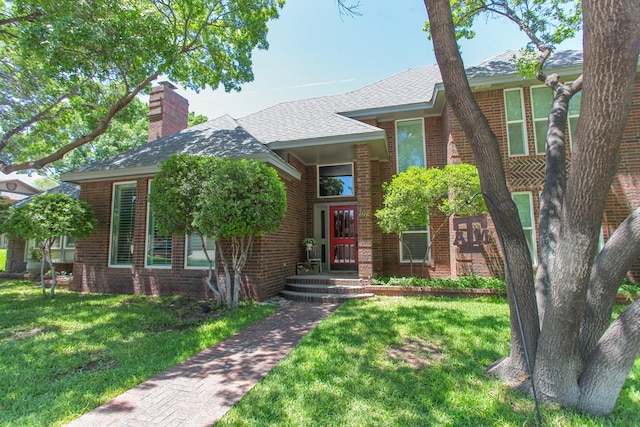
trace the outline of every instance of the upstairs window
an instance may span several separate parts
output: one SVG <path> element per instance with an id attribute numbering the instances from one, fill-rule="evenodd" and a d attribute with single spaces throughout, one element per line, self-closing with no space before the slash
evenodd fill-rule
<path id="1" fill-rule="evenodd" d="M 546 138 L 549 122 L 548 120 L 553 100 L 553 92 L 548 86 L 536 86 L 531 88 L 530 93 L 531 91 L 532 112 L 534 124 L 534 132 L 536 148 L 536 154 L 545 154 L 546 150 Z"/>
<path id="2" fill-rule="evenodd" d="M 424 132 L 424 123 L 422 118 L 418 119 L 396 121 L 396 132 L 397 172 L 400 173 L 405 171 L 412 166 L 426 167 L 425 143 Z"/>
<path id="3" fill-rule="evenodd" d="M 551 110 L 553 99 L 553 91 L 546 86 L 536 86 L 531 88 L 532 111 L 534 124 L 536 147 L 536 154 L 546 154 L 546 138 L 548 127 L 548 118 Z M 581 92 L 577 92 L 571 99 L 569 103 L 568 118 L 568 139 L 570 146 L 574 137 L 578 119 L 579 118 L 581 102 Z"/>
<path id="4" fill-rule="evenodd" d="M 398 174 L 404 172 L 412 166 L 427 167 L 425 148 L 424 122 L 422 118 L 419 119 L 403 120 L 396 121 L 397 169 Z M 428 249 L 430 234 L 429 227 L 414 225 L 407 231 L 402 233 L 402 239 L 407 246 L 409 250 L 400 241 L 400 261 L 404 263 L 409 262 L 419 263 L 423 260 Z M 427 260 L 432 259 L 429 253 Z M 429 214 L 425 208 L 425 215 Z"/>
<path id="5" fill-rule="evenodd" d="M 132 248 L 134 235 L 135 215 L 136 193 L 136 182 L 132 183 L 120 183 L 114 184 L 113 195 L 111 221 L 110 256 L 109 261 L 110 266 L 124 267 L 132 265 Z"/>
<path id="6" fill-rule="evenodd" d="M 509 154 L 511 156 L 515 156 L 528 155 L 527 134 L 525 120 L 525 113 L 522 90 L 520 87 L 515 89 L 508 89 L 504 90 L 505 108 Z"/>
<path id="7" fill-rule="evenodd" d="M 318 166 L 318 193 L 319 197 L 346 197 L 354 195 L 353 174 L 353 163 L 348 163 L 346 164 L 342 164 Z"/>
<path id="8" fill-rule="evenodd" d="M 581 105 L 581 97 L 582 91 L 574 94 L 569 103 L 568 119 L 569 137 L 570 145 L 572 142 L 574 137 L 580 113 Z"/>

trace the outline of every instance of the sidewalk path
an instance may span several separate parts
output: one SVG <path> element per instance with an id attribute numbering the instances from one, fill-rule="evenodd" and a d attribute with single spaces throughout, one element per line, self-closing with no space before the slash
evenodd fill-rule
<path id="1" fill-rule="evenodd" d="M 218 420 L 282 359 L 287 355 L 300 339 L 337 308 L 339 304 L 323 304 L 292 302 L 271 316 L 256 323 L 224 341 L 205 350 L 184 362 L 175 366 L 119 396 L 68 424 L 74 427 L 137 426 L 210 426 Z"/>

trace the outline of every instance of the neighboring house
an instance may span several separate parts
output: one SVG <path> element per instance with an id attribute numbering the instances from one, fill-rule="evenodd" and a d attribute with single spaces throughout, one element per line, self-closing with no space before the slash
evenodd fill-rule
<path id="1" fill-rule="evenodd" d="M 201 297 L 207 295 L 204 267 L 198 258 L 198 246 L 190 236 L 173 236 L 170 240 L 157 235 L 146 199 L 150 183 L 160 164 L 174 152 L 257 159 L 276 168 L 287 188 L 288 212 L 278 232 L 257 240 L 245 270 L 245 295 L 264 299 L 281 291 L 286 277 L 296 273 L 296 264 L 305 258 L 302 239 L 313 235 L 319 246 L 323 272 L 352 272 L 365 281 L 375 275 L 409 274 L 409 260 L 396 235 L 384 235 L 376 224 L 374 214 L 382 205 L 382 184 L 412 165 L 430 167 L 474 160 L 459 123 L 446 104 L 439 69 L 434 65 L 411 69 L 346 94 L 282 103 L 236 120 L 227 115 L 187 129 L 188 102 L 174 92 L 167 82 L 153 88 L 150 100 L 150 143 L 63 175 L 62 180 L 80 184 L 80 197 L 93 205 L 99 224 L 93 237 L 77 242 L 73 287 L 85 291 L 108 293 L 183 294 Z M 508 182 L 521 215 L 535 264 L 538 205 L 544 177 L 544 136 L 551 93 L 537 81 L 518 78 L 508 52 L 466 70 L 478 101 L 500 143 Z M 425 275 L 433 278 L 473 273 L 502 275 L 503 269 L 494 235 L 477 252 L 463 246 L 466 230 L 457 219 L 443 224 L 445 218 L 433 213 L 430 229 L 416 227 L 404 236 L 411 247 L 417 274 L 431 230 L 444 226 L 434 242 Z M 622 159 L 603 218 L 603 236 L 605 240 L 632 210 L 640 205 L 640 119 L 640 83 L 622 143 Z M 550 58 L 547 68 L 570 80 L 580 75 L 582 58 L 579 51 L 562 51 Z M 571 101 L 569 124 L 570 142 L 578 119 L 580 96 Z M 630 274 L 640 279 L 640 267 L 637 262 Z"/>
<path id="2" fill-rule="evenodd" d="M 9 238 L 6 265 L 5 271 L 12 273 L 22 273 L 26 271 L 26 266 L 28 259 L 29 250 L 37 243 L 33 240 L 25 241 L 18 238 Z M 56 263 L 56 271 L 62 271 L 71 272 L 73 268 L 75 247 L 75 239 L 68 236 L 60 236 L 54 243 L 52 250 L 52 257 Z M 75 198 L 79 198 L 80 189 L 79 185 L 71 183 L 63 183 L 60 185 L 45 191 L 44 194 L 52 194 L 63 193 Z M 14 207 L 19 207 L 27 203 L 37 194 L 32 195 L 14 203 Z"/>
<path id="3" fill-rule="evenodd" d="M 14 172 L 9 174 L 0 173 L 0 195 L 3 203 L 14 203 L 27 198 L 32 195 L 37 194 L 40 190 L 33 185 L 28 178 L 23 175 L 18 174 Z M 8 248 L 9 240 L 8 236 L 2 234 L 0 237 L 0 248 L 4 249 Z"/>

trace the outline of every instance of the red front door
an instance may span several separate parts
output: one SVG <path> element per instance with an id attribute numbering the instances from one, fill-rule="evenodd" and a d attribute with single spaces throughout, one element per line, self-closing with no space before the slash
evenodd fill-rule
<path id="1" fill-rule="evenodd" d="M 357 210 L 356 206 L 332 206 L 330 209 L 330 247 L 329 258 L 331 270 L 346 270 L 357 271 Z"/>

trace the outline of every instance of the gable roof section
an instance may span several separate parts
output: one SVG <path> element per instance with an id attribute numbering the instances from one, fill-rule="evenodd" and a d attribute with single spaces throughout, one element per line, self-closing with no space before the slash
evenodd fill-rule
<path id="1" fill-rule="evenodd" d="M 384 159 L 388 157 L 387 139 L 384 130 L 360 121 L 369 118 L 389 120 L 441 113 L 444 103 L 442 79 L 437 64 L 409 69 L 345 94 L 313 98 L 281 103 L 236 120 L 226 115 L 93 164 L 64 175 L 63 179 L 69 181 L 94 180 L 155 174 L 160 164 L 173 153 L 182 153 L 251 158 L 268 162 L 287 175 L 300 177 L 299 173 L 273 151 L 290 151 L 302 159 L 306 155 L 310 162 L 321 154 L 355 149 L 354 144 L 369 143 L 373 158 Z M 518 51 L 508 51 L 466 69 L 471 86 L 476 88 L 496 84 L 505 84 L 522 81 L 512 60 Z M 558 51 L 551 56 L 544 67 L 548 70 L 560 70 L 566 75 L 580 72 L 582 64 L 582 51 Z"/>
<path id="2" fill-rule="evenodd" d="M 441 74 L 437 64 L 409 69 L 345 94 L 300 100 L 282 103 L 246 116 L 237 121 L 258 139 L 273 149 L 331 141 L 361 141 L 382 138 L 381 129 L 363 123 L 352 118 L 362 119 L 387 116 L 397 118 L 404 113 L 414 117 L 419 114 L 440 113 L 444 103 L 444 97 L 438 94 L 443 91 Z M 507 81 L 522 81 L 511 58 L 518 55 L 518 51 L 508 51 L 466 69 L 471 85 L 476 86 Z M 569 50 L 557 52 L 551 56 L 545 65 L 545 69 L 565 69 L 569 67 L 578 72 L 582 63 L 582 52 Z"/>
<path id="3" fill-rule="evenodd" d="M 235 158 L 247 158 L 265 162 L 272 165 L 282 172 L 295 177 L 299 177 L 299 173 L 285 162 L 270 149 L 255 138 L 244 129 L 230 116 L 226 115 L 220 117 L 153 141 L 106 159 L 98 161 L 63 175 L 62 180 L 73 182 L 148 175 L 157 173 L 162 162 L 175 153 L 184 153 L 194 155 L 205 155 Z"/>

